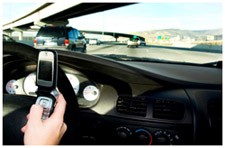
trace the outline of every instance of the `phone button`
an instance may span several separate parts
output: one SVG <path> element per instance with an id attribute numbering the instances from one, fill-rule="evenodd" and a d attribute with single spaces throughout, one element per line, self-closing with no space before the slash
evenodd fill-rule
<path id="1" fill-rule="evenodd" d="M 48 107 L 50 102 L 48 101 L 50 100 L 43 99 L 41 100 L 40 101 L 40 105 L 44 107 L 45 108 L 47 108 Z"/>

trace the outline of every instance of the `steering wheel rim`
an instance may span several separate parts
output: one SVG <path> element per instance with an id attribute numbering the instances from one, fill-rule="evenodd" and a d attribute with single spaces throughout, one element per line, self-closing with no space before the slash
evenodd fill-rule
<path id="1" fill-rule="evenodd" d="M 79 135 L 79 128 L 78 128 L 80 124 L 79 115 L 79 107 L 77 102 L 76 95 L 70 83 L 63 70 L 59 67 L 58 68 L 58 83 L 57 81 L 59 91 L 62 93 L 67 103 L 66 109 L 64 117 L 64 121 L 67 125 L 67 130 L 62 139 L 60 143 L 64 145 L 69 144 L 69 145 L 73 144 L 77 144 L 78 141 L 76 141 Z M 29 113 L 29 108 L 31 107 L 26 107 L 21 109 L 18 109 L 12 113 L 16 115 L 10 116 L 6 115 L 3 119 L 3 145 L 13 145 L 11 144 L 19 145 L 24 142 L 18 141 L 7 141 L 9 135 L 11 140 L 12 139 L 23 139 L 20 129 L 26 123 L 27 119 L 26 118 L 26 114 Z M 3 54 L 10 54 L 29 60 L 37 62 L 37 61 L 39 50 L 34 48 L 33 47 L 18 43 L 14 43 L 4 42 L 3 45 Z M 18 96 L 21 98 L 25 98 L 26 97 L 22 95 Z M 7 126 L 5 125 L 11 125 L 11 129 Z M 3 101 L 4 99 L 5 95 L 3 95 Z M 14 130 L 15 128 L 16 132 L 12 130 Z M 12 123 L 10 122 L 14 122 L 14 124 Z M 11 137 L 15 136 L 15 138 Z M 11 97 L 13 96 L 12 94 Z"/>

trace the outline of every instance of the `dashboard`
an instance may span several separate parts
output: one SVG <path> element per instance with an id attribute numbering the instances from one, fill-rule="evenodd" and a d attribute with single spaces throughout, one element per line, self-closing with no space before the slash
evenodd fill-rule
<path id="1" fill-rule="evenodd" d="M 222 145 L 222 69 L 215 67 L 208 67 L 188 65 L 141 62 L 120 62 L 83 54 L 72 53 L 68 55 L 66 51 L 59 51 L 59 64 L 65 73 L 77 97 L 81 120 L 79 134 L 79 144 L 108 145 L 131 145 L 135 144 L 156 145 L 204 145 L 208 144 L 215 145 Z M 32 96 L 36 96 L 35 76 L 36 62 L 10 55 L 3 55 L 3 90 L 4 94 L 11 94 Z M 3 105 L 3 114 L 7 115 L 6 109 Z"/>
<path id="2" fill-rule="evenodd" d="M 67 77 L 77 97 L 77 100 L 80 108 L 88 108 L 94 105 L 98 102 L 101 85 L 97 85 L 96 83 L 91 80 L 90 80 L 83 74 L 78 71 L 75 70 L 65 66 L 61 66 Z M 37 96 L 36 92 L 38 87 L 37 88 L 36 81 L 36 65 L 27 65 L 23 68 L 27 69 L 23 72 L 25 73 L 19 73 L 25 77 L 17 77 L 17 73 L 11 72 L 10 71 L 10 76 L 7 81 L 4 82 L 5 86 L 5 92 L 9 94 L 21 95 L 36 96 Z M 54 96 L 58 95 L 56 91 L 53 91 L 50 93 Z M 18 69 L 14 69 L 12 70 L 16 71 L 22 67 L 18 67 Z"/>

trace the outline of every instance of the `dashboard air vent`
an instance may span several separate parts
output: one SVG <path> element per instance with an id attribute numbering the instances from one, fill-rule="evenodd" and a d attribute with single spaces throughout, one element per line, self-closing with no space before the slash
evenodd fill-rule
<path id="1" fill-rule="evenodd" d="M 223 127 L 222 129 L 223 124 L 222 115 L 223 117 L 222 112 L 222 99 L 211 99 L 213 100 L 209 100 L 208 105 L 208 112 L 210 124 L 209 125 L 210 127 L 208 131 L 207 129 L 208 134 L 211 135 L 215 135 L 210 138 L 210 141 L 214 143 L 212 144 L 218 143 L 216 144 L 221 144 L 222 146 L 223 134 L 222 136 L 223 132 Z"/>
<path id="2" fill-rule="evenodd" d="M 117 112 L 131 115 L 142 116 L 146 116 L 147 107 L 147 103 L 146 98 L 136 97 L 119 97 L 117 101 L 117 103 L 116 108 Z"/>
<path id="3" fill-rule="evenodd" d="M 153 110 L 153 118 L 165 119 L 176 120 L 181 120 L 183 118 L 184 114 L 184 104 L 182 103 L 170 100 L 160 99 L 154 99 Z"/>
<path id="4" fill-rule="evenodd" d="M 220 128 L 218 129 L 222 130 L 222 101 L 218 100 L 210 100 L 208 103 L 208 111 L 210 119 L 210 125 L 212 129 L 216 129 Z"/>

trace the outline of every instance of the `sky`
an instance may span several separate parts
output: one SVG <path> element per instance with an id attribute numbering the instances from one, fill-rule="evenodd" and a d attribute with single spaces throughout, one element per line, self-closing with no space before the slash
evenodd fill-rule
<path id="1" fill-rule="evenodd" d="M 19 17 L 28 11 L 32 9 L 32 7 L 33 7 L 38 3 L 32 2 L 34 3 L 22 2 L 17 3 L 19 2 L 3 2 L 2 5 L 2 20 L 3 24 L 4 24 L 10 21 L 11 20 L 15 19 Z"/>
<path id="2" fill-rule="evenodd" d="M 223 24 L 222 17 L 222 3 L 215 3 L 209 2 L 211 3 L 144 3 L 131 5 L 110 10 L 102 12 L 79 17 L 75 18 L 69 20 L 69 25 L 76 28 L 80 30 L 112 31 L 119 32 L 127 33 L 141 31 L 160 29 L 164 29 L 173 28 L 187 30 L 194 30 L 217 29 L 221 29 Z M 33 8 L 37 4 L 28 2 L 24 3 L 15 3 L 3 2 L 2 7 L 2 20 L 3 24 L 24 14 Z"/>
<path id="3" fill-rule="evenodd" d="M 73 19 L 69 22 L 73 25 L 78 28 L 84 29 L 89 28 L 94 28 L 90 30 L 97 28 L 107 31 L 130 32 L 147 30 L 160 29 L 174 28 L 191 30 L 214 29 L 222 28 L 222 5 L 218 3 L 183 3 L 145 3 L 143 4 L 139 4 L 127 6 L 123 8 L 119 8 L 112 10 L 106 11 L 102 13 L 94 14 Z"/>

